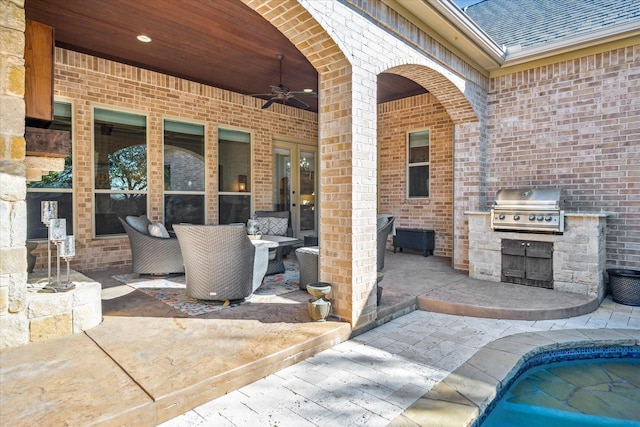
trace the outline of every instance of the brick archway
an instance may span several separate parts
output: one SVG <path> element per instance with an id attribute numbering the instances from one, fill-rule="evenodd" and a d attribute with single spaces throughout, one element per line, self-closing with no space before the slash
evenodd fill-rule
<path id="1" fill-rule="evenodd" d="M 320 209 L 322 213 L 319 220 L 321 247 L 320 257 L 321 263 L 320 280 L 332 283 L 333 313 L 341 319 L 350 322 L 353 328 L 367 308 L 367 300 L 358 296 L 363 293 L 360 285 L 355 284 L 353 253 L 355 235 L 353 217 L 352 212 L 354 208 L 351 196 L 353 192 L 353 145 L 352 98 L 351 64 L 336 43 L 310 13 L 295 0 L 241 0 L 280 30 L 309 61 L 318 72 L 319 76 L 320 152 Z"/>
<path id="2" fill-rule="evenodd" d="M 479 120 L 470 100 L 466 97 L 461 88 L 455 84 L 443 74 L 425 65 L 410 64 L 393 67 L 383 71 L 402 76 L 412 80 L 422 86 L 435 96 L 445 109 L 455 124 L 475 122 Z"/>

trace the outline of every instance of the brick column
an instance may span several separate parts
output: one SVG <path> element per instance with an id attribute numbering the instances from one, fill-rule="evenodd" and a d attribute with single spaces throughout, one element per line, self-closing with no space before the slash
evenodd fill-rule
<path id="1" fill-rule="evenodd" d="M 26 192 L 24 123 L 25 115 L 24 93 L 25 85 L 24 46 L 25 14 L 23 1 L 0 0 L 0 39 L 2 43 L 0 49 L 0 331 L 0 348 L 24 344 L 29 341 L 28 323 L 26 313 L 26 298 L 27 268 L 25 243 L 26 239 Z"/>

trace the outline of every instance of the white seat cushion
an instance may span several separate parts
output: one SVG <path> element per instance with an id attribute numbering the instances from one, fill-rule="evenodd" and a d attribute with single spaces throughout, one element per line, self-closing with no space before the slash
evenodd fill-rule
<path id="1" fill-rule="evenodd" d="M 165 238 L 170 238 L 170 236 L 168 232 L 162 223 L 158 222 L 151 224 L 148 227 L 148 231 L 149 235 L 156 237 Z"/>

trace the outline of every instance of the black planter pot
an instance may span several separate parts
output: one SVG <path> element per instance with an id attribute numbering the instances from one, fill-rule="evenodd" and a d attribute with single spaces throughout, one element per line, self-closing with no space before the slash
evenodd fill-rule
<path id="1" fill-rule="evenodd" d="M 624 305 L 640 306 L 640 271 L 636 270 L 618 269 L 606 269 L 609 276 L 610 291 L 614 301 Z"/>

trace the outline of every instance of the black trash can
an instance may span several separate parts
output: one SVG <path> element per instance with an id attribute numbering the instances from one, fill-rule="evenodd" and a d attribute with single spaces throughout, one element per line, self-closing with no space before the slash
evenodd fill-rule
<path id="1" fill-rule="evenodd" d="M 614 301 L 624 305 L 640 306 L 640 271 L 636 270 L 618 269 L 606 269 L 609 276 L 610 291 Z"/>

